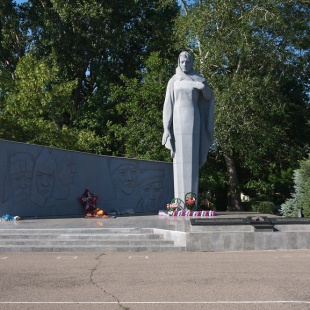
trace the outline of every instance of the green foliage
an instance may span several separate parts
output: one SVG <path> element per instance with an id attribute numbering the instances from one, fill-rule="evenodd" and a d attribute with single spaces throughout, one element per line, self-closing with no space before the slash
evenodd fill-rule
<path id="1" fill-rule="evenodd" d="M 269 201 L 257 201 L 252 203 L 252 211 L 254 212 L 258 212 L 264 214 L 273 214 L 274 206 L 273 202 Z"/>
<path id="2" fill-rule="evenodd" d="M 289 168 L 295 168 L 297 160 L 302 158 L 306 146 L 310 144 L 309 109 L 309 40 L 309 24 L 310 4 L 306 2 L 278 1 L 269 0 L 259 1 L 223 1 L 207 0 L 205 1 L 182 1 L 185 9 L 176 22 L 177 48 L 190 50 L 195 56 L 197 69 L 204 75 L 215 92 L 216 101 L 215 110 L 215 135 L 225 156 L 229 155 L 234 159 L 235 167 L 229 166 L 228 170 L 234 175 L 238 174 L 241 187 L 257 188 L 257 193 L 262 190 L 268 192 L 272 191 L 269 176 L 273 173 L 277 174 Z M 236 183 L 229 186 L 236 187 Z"/>
<path id="3" fill-rule="evenodd" d="M 251 197 L 260 197 L 265 196 L 267 200 L 275 202 L 273 203 L 278 205 L 284 202 L 290 196 L 290 192 L 293 186 L 293 175 L 292 168 L 280 169 L 275 166 L 269 174 L 265 178 L 261 177 L 254 176 L 248 173 L 244 173 L 244 170 L 239 168 L 241 174 L 242 180 L 242 192 Z"/>
<path id="4" fill-rule="evenodd" d="M 130 79 L 122 76 L 123 86 L 119 86 L 115 85 L 111 87 L 111 95 L 110 99 L 112 103 L 117 103 L 116 107 L 117 115 L 123 119 L 122 123 L 116 122 L 110 122 L 108 128 L 111 142 L 120 146 L 117 155 L 129 157 L 158 160 L 169 160 L 169 152 L 161 145 L 162 131 L 162 110 L 167 82 L 171 75 L 170 65 L 167 61 L 160 58 L 159 53 L 153 53 L 146 62 L 146 67 L 139 79 Z"/>
<path id="5" fill-rule="evenodd" d="M 10 91 L 13 86 L 14 73 L 19 57 L 23 57 L 25 45 L 23 34 L 19 27 L 20 22 L 17 8 L 13 1 L 6 0 L 0 2 L 0 119 L 4 119 L 2 114 L 6 94 Z M 10 124 L 1 122 L 0 131 L 4 131 L 5 134 L 13 130 L 20 130 L 19 127 L 14 125 L 14 119 Z"/>
<path id="6" fill-rule="evenodd" d="M 20 18 L 19 11 L 15 3 L 9 0 L 5 0 L 0 2 L 0 63 L 0 79 L 3 71 L 7 71 L 11 74 L 13 74 L 15 69 L 16 64 L 19 58 L 24 55 L 25 43 L 25 37 L 20 26 Z"/>
<path id="7" fill-rule="evenodd" d="M 268 181 L 269 179 L 270 184 L 272 184 L 272 196 L 274 203 L 278 205 L 279 204 L 283 203 L 290 195 L 291 190 L 293 186 L 293 171 L 292 167 L 287 169 L 278 171 L 274 173 L 269 174 Z"/>
<path id="8" fill-rule="evenodd" d="M 29 30 L 28 41 L 32 51 L 39 58 L 45 55 L 53 62 L 61 66 L 64 79 L 69 80 L 79 80 L 73 94 L 73 105 L 77 113 L 71 118 L 71 126 L 84 129 L 91 124 L 98 135 L 104 134 L 107 122 L 112 114 L 106 106 L 109 100 L 109 84 L 114 83 L 121 83 L 120 75 L 132 78 L 136 77 L 136 72 L 144 67 L 143 60 L 149 56 L 152 51 L 162 51 L 169 54 L 169 48 L 165 50 L 166 44 L 171 38 L 172 28 L 172 21 L 177 13 L 176 4 L 162 7 L 158 1 L 148 0 L 135 1 L 133 0 L 107 1 L 87 0 L 78 1 L 70 0 L 66 1 L 52 0 L 30 0 L 21 8 L 26 17 L 21 26 Z"/>
<path id="9" fill-rule="evenodd" d="M 302 208 L 302 212 L 305 217 L 310 217 L 310 155 L 307 159 L 300 161 L 300 168 L 294 171 L 294 187 L 295 191 L 292 195 L 292 198 L 287 201 L 281 205 L 281 212 L 283 216 L 290 217 L 296 217 L 298 214 L 298 208 Z"/>
<path id="10" fill-rule="evenodd" d="M 251 212 L 252 210 L 252 203 L 248 201 L 246 202 L 242 202 L 243 208 L 244 211 L 247 212 Z"/>
<path id="11" fill-rule="evenodd" d="M 286 201 L 286 202 L 281 205 L 281 207 L 280 212 L 282 216 L 287 217 L 297 217 L 298 215 L 298 208 L 296 204 L 296 200 L 293 198 Z"/>
<path id="12" fill-rule="evenodd" d="M 21 58 L 16 68 L 15 74 L 15 78 L 9 91 L 4 97 L 4 102 L 1 116 L 2 130 L 0 130 L 1 136 L 7 139 L 50 145 L 53 140 L 56 141 L 61 134 L 62 124 L 58 121 L 62 120 L 62 115 L 66 113 L 70 113 L 71 105 L 71 97 L 72 91 L 76 84 L 76 81 L 62 82 L 58 79 L 60 70 L 57 66 L 50 66 L 46 60 L 37 61 L 34 57 L 29 55 Z M 9 127 L 11 131 L 6 131 Z"/>
<path id="13" fill-rule="evenodd" d="M 147 0 L 104 0 L 30 0 L 20 5 L 9 0 L 0 2 L 0 138 L 99 153 L 157 160 L 171 160 L 168 151 L 161 146 L 162 124 L 162 108 L 167 82 L 174 72 L 177 56 L 176 50 L 190 50 L 196 58 L 196 67 L 206 78 L 216 95 L 215 128 L 217 149 L 209 154 L 208 163 L 201 169 L 200 194 L 211 192 L 211 199 L 218 209 L 225 209 L 227 204 L 227 188 L 237 195 L 239 187 L 253 196 L 263 194 L 270 200 L 277 196 L 278 203 L 287 197 L 291 186 L 291 169 L 296 169 L 298 160 L 302 158 L 310 144 L 309 115 L 309 22 L 310 4 L 306 1 L 245 1 L 207 0 L 203 1 Z M 231 184 L 226 171 L 234 172 L 229 176 L 238 176 L 240 184 Z M 227 154 L 233 159 L 235 167 L 227 166 Z M 181 4 L 181 12 L 174 23 L 179 11 L 177 3 Z"/>
<path id="14" fill-rule="evenodd" d="M 110 123 L 122 124 L 124 120 L 117 110 L 117 102 L 110 102 L 110 84 L 122 85 L 121 75 L 131 78 L 137 77 L 139 72 L 145 68 L 144 60 L 154 51 L 159 51 L 168 58 L 172 49 L 168 43 L 172 42 L 173 20 L 179 10 L 175 0 L 164 6 L 160 0 L 132 0 L 108 1 L 86 0 L 79 1 L 67 0 L 29 0 L 20 5 L 15 5 L 9 1 L 1 2 L 0 9 L 0 59 L 1 63 L 0 72 L 0 137 L 3 138 L 106 154 L 119 154 L 119 146 L 115 140 L 110 141 L 109 128 Z M 17 61 L 20 61 L 18 72 L 15 73 Z M 26 53 L 28 58 L 21 58 Z"/>
<path id="15" fill-rule="evenodd" d="M 205 165 L 200 169 L 199 190 L 199 200 L 203 204 L 206 199 L 210 203 L 219 211 L 226 211 L 227 207 L 227 191 L 228 179 L 226 171 L 226 167 L 225 162 L 222 155 L 219 151 L 214 149 L 209 152 L 207 161 Z"/>

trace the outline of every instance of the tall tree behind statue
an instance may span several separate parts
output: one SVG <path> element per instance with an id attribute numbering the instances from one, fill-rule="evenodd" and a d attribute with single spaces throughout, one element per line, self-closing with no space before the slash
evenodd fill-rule
<path id="1" fill-rule="evenodd" d="M 302 1 L 245 1 L 185 1 L 180 1 L 183 5 L 183 11 L 176 23 L 176 36 L 181 48 L 191 50 L 196 60 L 197 68 L 207 79 L 215 93 L 217 103 L 215 109 L 215 137 L 219 144 L 219 149 L 225 157 L 229 179 L 229 206 L 237 210 L 241 210 L 238 172 L 246 170 L 253 176 L 250 183 L 243 183 L 243 188 L 253 188 L 262 193 L 268 186 L 268 174 L 295 165 L 298 159 L 304 156 L 304 146 L 309 144 L 309 125 L 307 121 L 309 114 L 307 87 L 309 90 L 309 26 L 310 4 Z"/>
<path id="2" fill-rule="evenodd" d="M 10 70 L 7 75 L 5 70 L 0 70 L 0 97 L 1 121 L 0 136 L 9 139 L 108 154 L 118 149 L 118 144 L 111 149 L 112 143 L 107 143 L 105 138 L 108 128 L 108 121 L 123 122 L 122 116 L 115 113 L 117 103 L 109 101 L 111 83 L 122 85 L 121 74 L 133 78 L 137 76 L 137 72 L 145 67 L 145 60 L 155 51 L 159 51 L 168 56 L 171 50 L 167 47 L 171 41 L 173 20 L 179 11 L 175 0 L 169 6 L 162 6 L 159 0 L 128 0 L 112 1 L 84 0 L 80 1 L 28 0 L 17 7 L 12 0 L 6 0 L 0 7 L 1 49 L 0 62 L 3 67 Z M 19 106 L 21 111 L 26 109 L 23 98 L 19 93 L 21 82 L 25 86 L 29 83 L 29 90 L 36 89 L 38 100 L 32 104 L 39 110 L 45 110 L 40 114 L 30 115 L 38 130 L 33 130 L 24 114 L 6 110 L 13 100 L 15 105 Z M 38 80 L 29 79 L 22 80 L 21 74 L 16 83 L 9 73 L 14 73 L 16 64 L 25 53 L 31 55 L 22 62 L 20 72 L 32 71 L 36 75 L 37 64 L 43 63 L 48 65 L 48 71 L 59 71 L 51 80 L 48 75 L 38 76 Z M 40 97 L 44 98 L 52 93 L 55 87 L 60 87 L 71 81 L 75 81 L 73 89 L 67 92 L 66 97 L 41 103 Z M 61 137 L 67 134 L 71 137 L 62 142 Z M 23 94 L 27 93 L 27 87 L 24 87 Z M 67 93 L 71 104 L 67 105 L 68 98 Z M 9 86 L 8 79 L 12 82 Z"/>

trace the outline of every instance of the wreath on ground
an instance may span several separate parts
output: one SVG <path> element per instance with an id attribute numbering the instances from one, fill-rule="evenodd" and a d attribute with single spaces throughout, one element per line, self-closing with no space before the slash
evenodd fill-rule
<path id="1" fill-rule="evenodd" d="M 78 198 L 82 205 L 84 213 L 86 218 L 93 218 L 91 217 L 100 218 L 107 218 L 111 216 L 104 210 L 96 206 L 99 196 L 94 195 L 90 190 L 86 189 L 83 194 L 83 195 Z"/>

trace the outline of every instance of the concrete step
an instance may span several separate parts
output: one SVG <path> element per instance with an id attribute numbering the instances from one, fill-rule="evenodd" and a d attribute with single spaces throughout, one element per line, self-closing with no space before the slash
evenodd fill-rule
<path id="1" fill-rule="evenodd" d="M 42 246 L 0 246 L 0 253 L 13 252 L 178 252 L 185 251 L 185 247 L 170 246 L 166 246 L 160 245 L 162 246 L 74 246 L 70 247 L 66 246 L 52 246 L 54 247 Z"/>
<path id="2" fill-rule="evenodd" d="M 130 252 L 149 251 L 153 252 L 168 251 L 184 251 L 186 247 L 175 247 L 174 241 L 165 239 L 163 234 L 155 233 L 153 229 L 139 228 L 109 228 L 89 229 L 0 229 L 0 252 L 56 252 L 72 252 L 76 251 L 105 252 Z"/>
<path id="3" fill-rule="evenodd" d="M 94 240 L 98 241 L 103 240 L 114 240 L 126 238 L 124 239 L 128 240 L 159 240 L 163 239 L 163 235 L 157 234 L 135 234 L 137 233 L 131 234 L 116 234 L 118 233 L 110 234 L 85 234 L 81 233 L 77 234 L 64 234 L 66 233 L 56 234 L 26 234 L 27 233 L 21 234 L 15 232 L 10 234 L 0 234 L 0 241 L 8 239 L 13 240 L 18 239 L 22 240 L 25 239 L 42 239 L 46 240 L 50 239 L 65 240 L 73 240 L 71 239 L 79 240 L 83 240 L 90 241 Z"/>
<path id="4" fill-rule="evenodd" d="M 69 239 L 65 240 L 57 239 L 25 239 L 19 240 L 21 239 L 8 240 L 10 239 L 2 240 L 0 238 L 0 245 L 12 246 L 19 245 L 32 246 L 36 245 L 45 246 L 43 245 L 50 246 L 64 245 L 71 246 L 77 245 L 92 246 L 115 246 L 123 245 L 130 246 L 145 246 L 152 245 L 150 246 L 157 245 L 155 246 L 168 245 L 173 246 L 175 242 L 168 240 L 136 240 L 128 239 L 130 240 L 125 239 L 105 240 L 95 240 L 89 241 L 91 240 Z"/>
<path id="5" fill-rule="evenodd" d="M 80 233 L 87 234 L 101 234 L 114 233 L 123 234 L 141 233 L 148 234 L 146 233 L 153 234 L 153 228 L 124 228 L 121 227 L 117 228 L 66 228 L 34 229 L 0 229 L 0 236 L 3 234 L 9 234 L 13 233 L 22 234 L 62 234 L 60 233 L 67 234 L 71 234 L 69 233 L 76 234 Z"/>

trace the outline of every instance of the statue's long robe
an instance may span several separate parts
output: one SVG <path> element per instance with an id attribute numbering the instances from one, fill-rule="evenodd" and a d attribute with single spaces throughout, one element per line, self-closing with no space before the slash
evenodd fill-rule
<path id="1" fill-rule="evenodd" d="M 209 149 L 213 141 L 214 115 L 214 97 L 210 100 L 206 100 L 201 91 L 193 86 L 193 81 L 201 82 L 207 85 L 204 78 L 193 70 L 186 75 L 178 66 L 175 74 L 170 80 L 167 87 L 163 113 L 163 120 L 164 130 L 169 130 L 172 138 L 167 140 L 165 146 L 170 149 L 173 159 L 174 183 L 174 192 L 175 198 L 185 199 L 186 193 L 193 192 L 198 195 L 198 191 L 199 169 L 206 161 Z"/>

